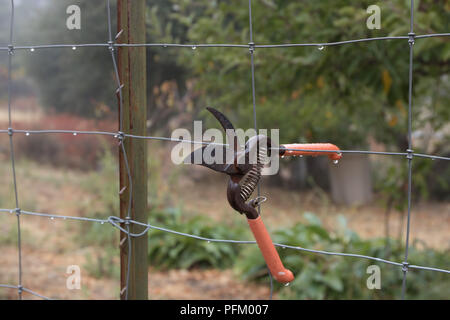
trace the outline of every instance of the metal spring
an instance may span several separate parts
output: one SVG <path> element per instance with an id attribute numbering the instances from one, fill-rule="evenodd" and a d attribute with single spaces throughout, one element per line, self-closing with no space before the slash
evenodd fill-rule
<path id="1" fill-rule="evenodd" d="M 261 176 L 262 170 L 264 166 L 264 161 L 266 158 L 267 153 L 267 149 L 263 147 L 259 147 L 259 151 L 257 157 L 257 162 L 246 175 L 242 181 L 241 186 L 241 190 L 240 195 L 243 200 L 247 201 L 257 186 Z"/>

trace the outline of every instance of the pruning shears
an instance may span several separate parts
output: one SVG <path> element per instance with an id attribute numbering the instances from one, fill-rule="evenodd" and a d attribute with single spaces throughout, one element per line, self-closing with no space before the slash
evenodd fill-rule
<path id="1" fill-rule="evenodd" d="M 262 170 L 275 149 L 280 157 L 291 156 L 302 156 L 306 155 L 315 156 L 327 155 L 332 161 L 338 161 L 342 156 L 338 147 L 329 143 L 295 144 L 285 144 L 278 147 L 273 146 L 270 138 L 264 135 L 257 135 L 248 139 L 244 146 L 240 146 L 234 127 L 227 117 L 214 108 L 207 108 L 220 123 L 226 133 L 230 145 L 214 145 L 211 150 L 211 145 L 206 145 L 194 151 L 184 159 L 184 163 L 190 164 L 195 163 L 230 176 L 227 191 L 227 199 L 232 208 L 242 214 L 246 215 L 248 223 L 272 276 L 279 282 L 286 284 L 294 280 L 294 274 L 284 267 L 267 230 L 256 208 L 267 198 L 259 197 L 249 200 L 253 192 L 256 188 L 262 175 Z M 204 153 L 209 148 L 208 154 L 213 156 L 221 153 L 220 161 L 213 162 L 204 160 Z M 203 159 L 199 164 L 198 159 Z"/>

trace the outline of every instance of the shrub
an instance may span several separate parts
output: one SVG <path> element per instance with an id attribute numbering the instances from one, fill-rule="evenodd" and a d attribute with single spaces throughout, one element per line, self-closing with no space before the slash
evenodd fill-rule
<path id="1" fill-rule="evenodd" d="M 28 136 L 20 134 L 15 136 L 15 151 L 19 157 L 25 157 L 38 162 L 55 166 L 66 167 L 81 169 L 91 169 L 97 166 L 101 158 L 101 151 L 106 147 L 112 149 L 114 145 L 114 139 L 103 136 L 93 135 L 85 135 L 81 134 L 74 136 L 71 134 L 31 134 Z M 18 122 L 14 125 L 16 129 L 31 129 L 35 130 L 54 129 L 94 131 L 106 131 L 115 132 L 116 123 L 112 120 L 108 120 L 96 121 L 66 114 L 54 115 L 45 115 L 44 121 L 31 124 Z"/>
<path id="2" fill-rule="evenodd" d="M 183 236 L 179 236 L 169 233 L 157 230 L 152 230 L 149 235 L 149 260 L 151 265 L 160 268 L 204 268 L 208 267 L 219 268 L 226 268 L 232 266 L 237 257 L 240 250 L 241 246 L 229 243 L 210 243 Z M 244 231 L 242 227 L 234 224 L 214 223 L 207 217 L 203 216 L 198 216 L 186 219 L 183 218 L 179 209 L 170 209 L 151 213 L 151 223 L 181 232 L 192 234 L 208 238 L 221 239 L 237 239 L 241 238 Z"/>
<path id="3" fill-rule="evenodd" d="M 279 249 L 280 256 L 286 267 L 290 269 L 295 273 L 296 277 L 289 287 L 279 290 L 283 287 L 277 283 L 274 288 L 280 292 L 280 297 L 286 299 L 391 299 L 400 297 L 403 273 L 399 267 L 364 259 L 347 257 L 330 256 L 287 249 Z M 275 242 L 299 246 L 310 249 L 338 252 L 353 253 L 388 259 L 399 262 L 404 260 L 404 248 L 399 241 L 391 240 L 388 251 L 385 239 L 362 240 L 357 234 L 345 228 L 345 220 L 340 218 L 341 227 L 335 232 L 329 232 L 323 228 L 319 219 L 311 214 L 305 214 L 309 224 L 299 223 L 292 227 L 274 232 L 273 238 Z M 407 290 L 408 299 L 436 299 L 449 298 L 449 282 L 448 275 L 436 272 L 412 270 L 408 273 Z M 237 259 L 236 270 L 249 280 L 267 282 L 267 269 L 264 261 L 257 247 L 247 246 L 241 253 L 241 259 Z M 420 250 L 413 245 L 409 251 L 409 263 L 426 266 L 445 266 L 450 264 L 448 254 L 430 249 Z M 368 265 L 379 265 L 381 272 L 381 290 L 369 290 L 365 284 L 369 276 L 366 272 Z"/>

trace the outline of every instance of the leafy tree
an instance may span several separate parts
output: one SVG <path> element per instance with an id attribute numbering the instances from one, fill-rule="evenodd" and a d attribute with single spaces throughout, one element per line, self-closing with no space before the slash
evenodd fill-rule
<path id="1" fill-rule="evenodd" d="M 281 141 L 332 141 L 344 148 L 366 147 L 368 136 L 402 149 L 406 149 L 409 51 L 407 40 L 396 40 L 329 47 L 303 47 L 268 49 L 256 49 L 255 54 L 258 121 L 260 127 L 281 129 Z M 409 31 L 409 1 L 377 2 L 382 10 L 382 30 L 369 30 L 366 26 L 366 8 L 374 1 L 360 1 L 356 3 L 344 0 L 328 1 L 299 1 L 265 0 L 252 3 L 254 41 L 259 44 L 306 43 L 331 42 L 370 37 L 406 35 Z M 252 113 L 250 71 L 250 58 L 246 49 L 226 49 L 220 48 L 203 50 L 199 48 L 195 54 L 186 50 L 182 62 L 189 66 L 198 80 L 198 87 L 204 96 L 204 103 L 236 110 L 241 126 L 248 127 L 252 125 Z M 450 44 L 447 38 L 416 40 L 414 51 L 414 120 L 431 110 L 433 114 L 424 121 L 415 121 L 415 129 L 423 126 L 425 122 L 431 122 L 437 130 L 448 121 L 449 84 L 448 77 L 450 53 Z M 179 13 L 180 21 L 189 28 L 188 37 L 191 43 L 249 43 L 248 6 L 239 1 L 228 0 L 220 1 L 195 1 L 195 6 L 203 8 L 192 13 L 193 1 L 182 1 Z M 448 26 L 449 8 L 436 1 L 421 1 L 416 9 L 415 32 L 419 34 L 444 32 Z"/>
<path id="2" fill-rule="evenodd" d="M 116 84 L 112 70 L 112 61 L 106 48 L 79 48 L 74 52 L 69 48 L 62 49 L 38 50 L 32 55 L 27 55 L 26 60 L 27 71 L 34 81 L 38 89 L 44 107 L 53 109 L 58 112 L 66 112 L 84 115 L 89 117 L 96 116 L 101 116 L 105 105 L 114 110 L 118 107 L 114 94 Z M 28 42 L 44 44 L 55 43 L 106 43 L 108 38 L 106 1 L 70 0 L 53 2 L 44 2 L 34 15 L 26 27 L 30 32 L 23 37 Z M 147 48 L 148 87 L 149 115 L 154 121 L 162 123 L 175 113 L 165 111 L 156 101 L 157 94 L 155 89 L 165 82 L 174 80 L 182 93 L 185 86 L 184 68 L 175 63 L 176 58 L 173 52 L 168 54 L 157 48 Z M 182 39 L 187 30 L 185 26 L 174 19 L 172 13 L 177 10 L 171 3 L 161 0 L 156 0 L 148 4 L 147 42 L 173 42 L 172 38 Z M 67 6 L 74 4 L 80 6 L 81 12 L 81 30 L 68 30 L 65 23 Z M 115 1 L 111 1 L 111 13 L 113 25 L 113 34 L 117 31 Z M 152 108 L 155 104 L 158 108 Z"/>
<path id="3" fill-rule="evenodd" d="M 90 116 L 95 115 L 101 108 L 102 103 L 112 105 L 114 100 L 115 82 L 113 76 L 111 59 L 107 48 L 78 48 L 74 51 L 69 48 L 59 49 L 37 49 L 33 54 L 29 54 L 25 57 L 28 74 L 32 77 L 39 91 L 43 106 L 47 108 L 51 108 L 59 112 L 66 112 Z M 28 26 L 29 33 L 27 39 L 27 44 L 58 44 L 63 43 L 67 44 L 88 43 L 106 43 L 108 38 L 106 2 L 81 0 L 77 1 L 66 0 L 46 2 L 42 7 L 38 9 Z M 66 12 L 67 6 L 77 4 L 81 10 L 81 30 L 69 30 L 66 26 L 66 20 L 68 16 Z"/>

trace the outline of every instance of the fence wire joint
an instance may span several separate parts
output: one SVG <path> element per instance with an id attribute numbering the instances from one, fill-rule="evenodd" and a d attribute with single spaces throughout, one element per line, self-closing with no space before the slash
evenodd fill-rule
<path id="1" fill-rule="evenodd" d="M 402 262 L 402 270 L 405 274 L 406 273 L 409 271 L 409 263 L 407 262 Z"/>
<path id="2" fill-rule="evenodd" d="M 406 158 L 409 160 L 412 160 L 414 155 L 414 150 L 410 149 L 408 149 L 406 150 L 407 154 Z"/>
<path id="3" fill-rule="evenodd" d="M 414 45 L 415 41 L 416 34 L 413 32 L 409 32 L 411 33 L 408 33 L 409 38 L 408 42 L 410 46 Z"/>

